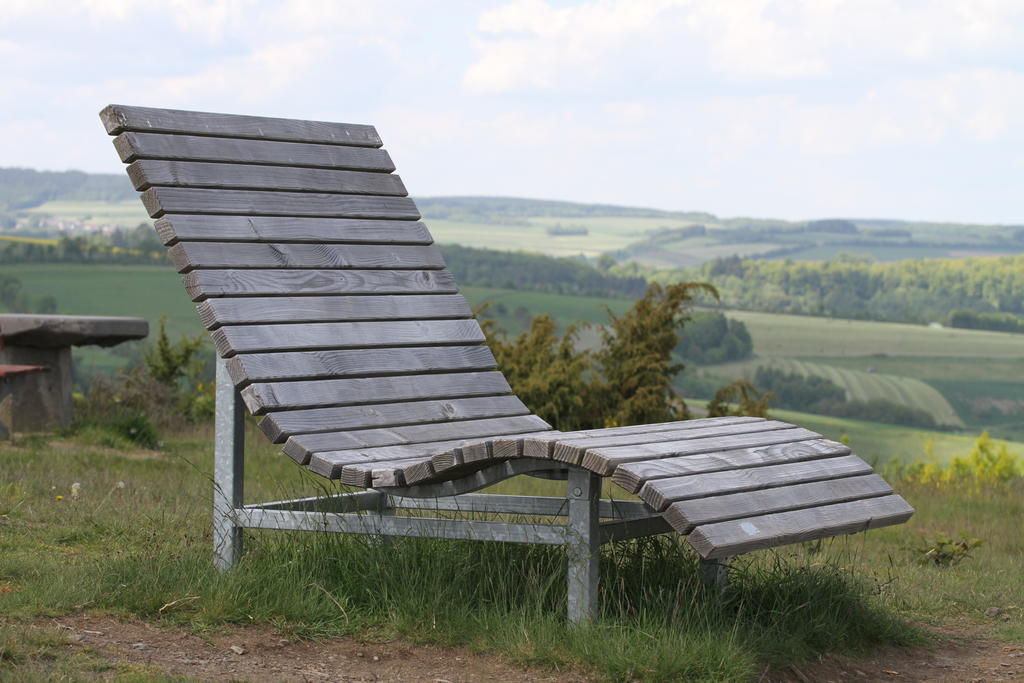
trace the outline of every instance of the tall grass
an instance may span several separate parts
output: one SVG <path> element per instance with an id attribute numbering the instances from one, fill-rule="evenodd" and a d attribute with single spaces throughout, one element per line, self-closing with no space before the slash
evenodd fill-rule
<path id="1" fill-rule="evenodd" d="M 835 650 L 862 651 L 877 645 L 922 642 L 922 633 L 898 616 L 905 599 L 890 577 L 874 577 L 862 563 L 863 539 L 749 555 L 735 561 L 728 589 L 721 593 L 700 583 L 696 557 L 681 538 L 655 537 L 606 546 L 601 561 L 601 619 L 595 624 L 577 628 L 566 623 L 566 562 L 561 548 L 429 539 L 396 539 L 383 545 L 358 536 L 263 531 L 246 534 L 247 552 L 235 570 L 221 575 L 210 566 L 208 441 L 196 434 L 193 441 L 175 440 L 161 457 L 134 458 L 78 444 L 36 444 L 2 451 L 0 481 L 16 483 L 0 495 L 0 586 L 0 612 L 16 620 L 85 610 L 143 618 L 203 630 L 223 624 L 267 623 L 294 637 L 323 638 L 340 635 L 456 644 L 501 653 L 518 662 L 577 668 L 613 680 L 745 680 L 769 665 L 783 665 Z M 303 495 L 316 485 L 266 446 L 254 450 L 249 459 L 250 487 L 259 494 Z M 69 497 L 70 479 L 80 484 L 78 498 Z"/>

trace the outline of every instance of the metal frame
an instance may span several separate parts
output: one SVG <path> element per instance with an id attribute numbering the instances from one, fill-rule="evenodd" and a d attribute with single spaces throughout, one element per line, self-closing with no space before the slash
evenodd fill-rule
<path id="1" fill-rule="evenodd" d="M 386 493 L 371 489 L 361 492 L 243 505 L 244 412 L 241 399 L 228 374 L 225 360 L 218 357 L 216 367 L 216 401 L 213 527 L 214 564 L 223 571 L 235 565 L 242 553 L 242 530 L 246 528 L 313 531 L 363 534 L 382 538 L 392 536 L 425 537 L 558 545 L 566 546 L 568 559 L 568 620 L 573 623 L 595 620 L 598 610 L 599 550 L 602 543 L 664 533 L 672 530 L 663 517 L 641 502 L 601 500 L 601 477 L 579 467 L 544 459 L 526 458 L 502 462 L 461 478 L 436 484 L 415 486 Z M 567 478 L 567 498 L 470 493 L 503 478 L 530 473 L 549 478 Z M 444 511 L 566 517 L 566 524 L 491 521 L 396 515 L 395 510 Z M 725 579 L 724 562 L 702 562 L 704 580 L 723 588 Z"/>

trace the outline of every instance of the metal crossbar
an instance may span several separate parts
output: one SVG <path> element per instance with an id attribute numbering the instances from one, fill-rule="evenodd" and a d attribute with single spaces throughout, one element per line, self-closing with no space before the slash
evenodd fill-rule
<path id="1" fill-rule="evenodd" d="M 672 531 L 664 519 L 641 502 L 601 500 L 601 478 L 583 468 L 545 460 L 521 459 L 509 468 L 508 474 L 523 474 L 535 470 L 547 475 L 567 473 L 567 497 L 554 497 L 463 493 L 478 488 L 471 479 L 463 483 L 451 482 L 406 488 L 400 496 L 375 490 L 243 505 L 244 416 L 241 399 L 229 376 L 225 361 L 218 357 L 216 369 L 216 413 L 213 532 L 215 565 L 225 571 L 236 564 L 242 551 L 243 528 L 313 531 L 388 536 L 422 537 L 558 545 L 566 546 L 568 559 L 568 619 L 574 623 L 595 619 L 598 607 L 599 553 L 600 544 Z M 508 521 L 430 517 L 431 512 L 479 513 L 533 518 L 525 521 Z M 551 523 L 549 518 L 566 518 L 565 524 Z M 410 511 L 412 515 L 397 515 L 395 511 Z"/>

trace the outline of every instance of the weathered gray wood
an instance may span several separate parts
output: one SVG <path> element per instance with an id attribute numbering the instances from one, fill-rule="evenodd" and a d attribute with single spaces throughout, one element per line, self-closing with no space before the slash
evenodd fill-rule
<path id="1" fill-rule="evenodd" d="M 196 305 L 201 321 L 207 329 L 214 329 L 222 325 L 262 323 L 357 321 L 411 319 L 454 319 L 472 317 L 471 310 L 462 295 L 416 295 L 342 296 L 223 298 L 210 298 Z"/>
<path id="2" fill-rule="evenodd" d="M 312 270 L 290 269 L 268 270 L 227 269 L 223 270 L 194 270 L 181 277 L 193 302 L 209 297 L 228 296 L 249 296 L 353 294 L 457 293 L 458 289 L 450 272 L 446 270 Z"/>
<path id="3" fill-rule="evenodd" d="M 680 501 L 670 505 L 664 514 L 665 518 L 678 533 L 687 535 L 697 526 L 748 517 L 888 495 L 892 493 L 892 488 L 877 474 L 864 475 L 739 493 Z"/>
<path id="4" fill-rule="evenodd" d="M 872 473 L 872 467 L 857 456 L 849 455 L 817 460 L 723 471 L 648 481 L 640 490 L 639 497 L 653 508 L 661 512 L 675 501 L 756 490 L 780 486 L 868 474 Z"/>
<path id="5" fill-rule="evenodd" d="M 765 422 L 764 418 L 750 417 L 723 417 L 719 418 L 708 418 L 641 425 L 634 425 L 619 427 L 561 432 L 557 439 L 537 438 L 526 439 L 523 444 L 523 457 L 554 457 L 558 442 L 593 437 L 598 438 L 625 435 L 642 435 L 651 433 L 684 429 L 691 429 L 709 426 L 758 422 Z M 579 463 L 570 461 L 573 465 Z"/>
<path id="6" fill-rule="evenodd" d="M 109 105 L 101 111 L 100 116 L 108 134 L 116 135 L 126 131 L 148 131 L 152 132 L 299 141 L 370 147 L 380 147 L 382 143 L 374 127 L 365 125 L 189 111 L 120 105 Z"/>
<path id="7" fill-rule="evenodd" d="M 134 162 L 126 168 L 136 190 L 143 191 L 153 186 L 163 186 L 235 189 L 273 190 L 393 196 L 407 196 L 407 191 L 399 176 L 385 173 L 278 166 L 143 159 Z"/>
<path id="8" fill-rule="evenodd" d="M 558 464 L 536 459 L 522 459 L 489 464 L 484 467 L 470 471 L 457 478 L 421 483 L 392 491 L 395 495 L 407 498 L 435 498 L 461 495 L 487 487 L 506 479 L 522 474 L 543 472 L 561 468 Z"/>
<path id="9" fill-rule="evenodd" d="M 843 534 L 848 534 L 905 522 L 913 515 L 914 509 L 898 495 L 881 497 L 736 520 L 699 526 L 689 536 L 690 543 L 703 558 L 729 557 L 756 550 Z"/>
<path id="10" fill-rule="evenodd" d="M 260 164 L 372 171 L 388 173 L 396 170 L 388 153 L 381 149 L 319 144 L 148 133 L 124 132 L 113 139 L 114 145 L 123 162 L 128 163 L 141 159 L 155 159 Z"/>
<path id="11" fill-rule="evenodd" d="M 469 440 L 473 438 L 543 430 L 550 427 L 542 419 L 533 415 L 471 420 L 436 424 L 416 425 L 381 429 L 344 431 L 292 436 L 285 444 L 284 452 L 301 463 L 308 463 L 313 471 L 334 478 L 338 477 L 333 463 L 341 457 L 334 451 L 339 451 L 382 446 L 431 442 L 459 439 Z"/>
<path id="12" fill-rule="evenodd" d="M 244 388 L 240 394 L 252 414 L 261 415 L 271 410 L 352 405 L 437 398 L 455 398 L 512 393 L 508 384 L 501 372 L 474 372 L 426 375 L 404 375 L 385 377 L 292 382 L 254 383 Z"/>
<path id="13" fill-rule="evenodd" d="M 611 436 L 595 435 L 580 439 L 559 440 L 555 445 L 553 456 L 555 460 L 577 464 L 581 463 L 589 450 L 652 444 L 663 442 L 676 442 L 682 440 L 785 429 L 793 426 L 782 421 L 748 421 L 740 422 L 717 419 L 696 425 L 687 425 L 679 429 Z"/>
<path id="14" fill-rule="evenodd" d="M 260 427 L 273 442 L 278 443 L 295 434 L 307 434 L 342 430 L 424 423 L 439 423 L 460 420 L 530 414 L 529 410 L 517 397 L 509 395 L 440 400 L 391 403 L 282 411 L 270 413 L 260 422 Z"/>
<path id="15" fill-rule="evenodd" d="M 509 437 L 498 437 L 482 442 L 477 442 L 443 453 L 434 455 L 431 460 L 434 471 L 439 473 L 451 469 L 459 467 L 466 463 L 490 459 L 499 460 L 518 457 L 522 457 L 522 445 L 523 437 L 531 437 L 561 433 L 553 430 L 520 434 Z"/>
<path id="16" fill-rule="evenodd" d="M 227 360 L 228 369 L 236 386 L 258 381 L 364 377 L 416 373 L 493 370 L 496 364 L 492 354 L 486 346 L 464 346 L 460 347 L 423 347 L 415 348 L 338 350 L 237 355 Z"/>
<path id="17" fill-rule="evenodd" d="M 492 446 L 495 457 L 513 458 L 518 457 L 551 457 L 546 449 L 537 449 L 541 454 L 525 456 L 525 444 L 530 443 L 550 443 L 546 440 L 550 437 L 557 437 L 563 433 L 556 430 L 535 433 L 513 437 L 506 437 L 495 439 Z"/>
<path id="18" fill-rule="evenodd" d="M 433 245 L 325 245 L 274 243 L 243 243 L 179 242 L 168 249 L 169 258 L 179 273 L 198 269 L 251 268 L 329 269 L 334 268 L 395 269 L 439 269 L 445 266 L 441 252 Z"/>
<path id="19" fill-rule="evenodd" d="M 151 218 L 158 218 L 168 213 L 238 215 L 307 216 L 312 217 L 417 220 L 421 217 L 412 199 L 407 197 L 395 197 L 244 190 L 230 190 L 166 187 L 149 188 L 140 196 Z"/>
<path id="20" fill-rule="evenodd" d="M 225 357 L 238 353 L 259 352 L 270 352 L 279 350 L 361 348 L 408 346 L 420 344 L 456 344 L 463 345 L 486 341 L 483 333 L 475 319 L 457 320 L 428 320 L 319 323 L 270 325 L 241 325 L 223 326 L 211 332 L 211 337 L 219 353 Z"/>
<path id="21" fill-rule="evenodd" d="M 604 522 L 600 524 L 600 540 L 602 544 L 667 533 L 672 531 L 671 527 L 662 516 L 652 516 L 650 517 Z"/>
<path id="22" fill-rule="evenodd" d="M 617 466 L 626 462 L 700 454 L 723 450 L 763 446 L 822 438 L 820 434 L 801 428 L 795 428 L 706 438 L 698 438 L 671 442 L 588 450 L 583 460 L 583 466 L 603 476 L 611 476 Z"/>
<path id="23" fill-rule="evenodd" d="M 844 455 L 851 453 L 848 447 L 838 442 L 822 439 L 754 448 L 723 451 L 703 454 L 622 464 L 614 470 L 613 481 L 632 493 L 636 493 L 649 480 L 723 470 L 799 461 Z"/>
<path id="24" fill-rule="evenodd" d="M 278 216 L 223 216 L 188 214 L 169 214 L 155 221 L 154 226 L 163 244 L 170 246 L 180 241 L 212 241 L 326 243 L 430 244 L 433 240 L 423 222 L 401 220 L 321 218 Z"/>

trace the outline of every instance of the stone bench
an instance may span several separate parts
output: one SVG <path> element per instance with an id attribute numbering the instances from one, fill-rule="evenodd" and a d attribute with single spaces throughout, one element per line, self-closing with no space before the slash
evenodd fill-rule
<path id="1" fill-rule="evenodd" d="M 48 372 L 27 377 L 12 406 L 13 419 L 19 430 L 31 431 L 55 429 L 68 426 L 72 418 L 72 395 L 73 375 L 71 346 L 91 345 L 110 347 L 129 340 L 145 338 L 148 334 L 148 323 L 145 319 L 123 317 L 19 314 L 0 314 L 0 363 L 39 366 L 46 368 Z"/>

